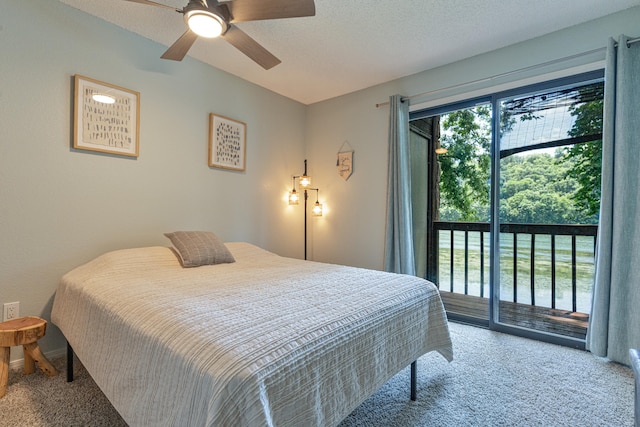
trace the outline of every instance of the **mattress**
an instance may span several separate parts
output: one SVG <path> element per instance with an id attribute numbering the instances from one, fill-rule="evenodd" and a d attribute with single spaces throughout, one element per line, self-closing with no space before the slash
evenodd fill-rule
<path id="1" fill-rule="evenodd" d="M 249 243 L 226 243 L 237 262 L 184 269 L 171 247 L 149 247 L 120 250 L 104 254 L 64 275 L 55 294 L 51 321 L 58 326 L 91 376 L 130 426 L 335 426 L 390 378 L 424 353 L 435 351 L 452 361 L 453 353 L 445 312 L 436 286 L 417 277 L 281 257 Z"/>

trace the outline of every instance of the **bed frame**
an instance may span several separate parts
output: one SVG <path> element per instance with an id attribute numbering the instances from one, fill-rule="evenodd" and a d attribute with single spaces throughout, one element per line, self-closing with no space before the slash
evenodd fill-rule
<path id="1" fill-rule="evenodd" d="M 66 365 L 66 374 L 67 382 L 72 382 L 74 378 L 73 366 L 74 362 L 74 352 L 72 347 L 67 340 Z M 417 400 L 417 361 L 413 361 L 410 366 L 411 367 L 410 378 L 410 398 L 413 402 Z"/>

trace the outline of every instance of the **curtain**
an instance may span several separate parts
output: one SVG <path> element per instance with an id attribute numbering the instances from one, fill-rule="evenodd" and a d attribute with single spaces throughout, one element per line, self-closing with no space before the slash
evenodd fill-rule
<path id="1" fill-rule="evenodd" d="M 413 244 L 411 194 L 411 180 L 409 140 L 409 106 L 407 101 L 403 102 L 401 95 L 393 95 L 390 100 L 389 140 L 387 201 L 386 218 L 384 267 L 386 271 L 415 275 L 415 266 Z"/>
<path id="2" fill-rule="evenodd" d="M 620 35 L 617 46 L 612 38 L 608 44 L 605 71 L 605 86 L 602 159 L 602 178 L 601 201 L 594 284 L 590 322 L 587 334 L 587 348 L 594 354 L 620 363 L 629 364 L 629 348 L 640 348 L 640 241 L 640 43 L 627 44 L 628 38 Z"/>

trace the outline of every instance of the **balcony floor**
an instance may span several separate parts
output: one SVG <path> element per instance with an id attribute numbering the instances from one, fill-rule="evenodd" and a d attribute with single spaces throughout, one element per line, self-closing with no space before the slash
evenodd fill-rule
<path id="1" fill-rule="evenodd" d="M 581 313 L 505 301 L 500 301 L 500 319 L 501 323 L 523 327 L 539 331 L 552 333 L 584 340 L 586 336 L 589 314 Z M 441 296 L 448 313 L 454 313 L 486 320 L 488 319 L 489 299 L 450 292 L 440 290 Z"/>

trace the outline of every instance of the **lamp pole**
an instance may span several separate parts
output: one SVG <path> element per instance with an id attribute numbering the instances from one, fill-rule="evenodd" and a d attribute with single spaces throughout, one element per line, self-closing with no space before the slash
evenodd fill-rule
<path id="1" fill-rule="evenodd" d="M 322 216 L 322 204 L 318 202 L 319 188 L 310 188 L 311 182 L 311 178 L 307 175 L 308 171 L 307 168 L 307 161 L 305 158 L 304 163 L 304 170 L 303 175 L 292 175 L 292 188 L 289 194 L 289 205 L 299 205 L 299 193 L 296 192 L 295 180 L 299 178 L 300 189 L 305 191 L 304 192 L 304 260 L 308 260 L 308 221 L 307 217 L 308 199 L 308 190 L 313 190 L 317 192 L 316 202 L 312 210 L 313 216 Z"/>
<path id="2" fill-rule="evenodd" d="M 307 260 L 307 208 L 308 192 L 306 188 L 304 190 L 304 260 Z M 307 161 L 305 158 L 304 163 L 304 176 L 308 176 L 307 173 Z"/>

